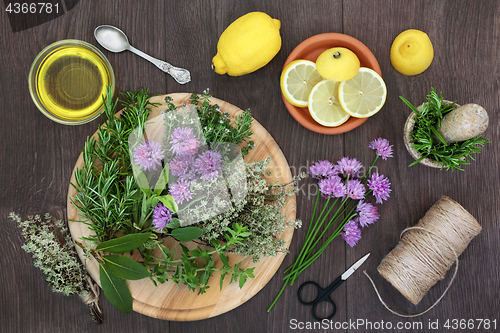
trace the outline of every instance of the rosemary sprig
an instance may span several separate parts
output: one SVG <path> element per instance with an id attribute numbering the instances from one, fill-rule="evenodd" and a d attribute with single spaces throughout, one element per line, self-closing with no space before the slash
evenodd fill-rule
<path id="1" fill-rule="evenodd" d="M 150 103 L 148 90 L 144 89 L 133 93 L 128 91 L 122 94 L 124 109 L 120 116 L 116 116 L 118 99 L 114 103 L 110 97 L 105 101 L 104 114 L 105 123 L 99 127 L 97 139 L 89 138 L 85 144 L 83 150 L 84 168 L 75 170 L 75 184 L 71 185 L 77 190 L 78 195 L 70 199 L 79 212 L 88 222 L 89 228 L 96 233 L 85 240 L 100 242 L 106 240 L 118 230 L 123 229 L 128 233 L 132 233 L 140 231 L 134 223 L 138 220 L 136 215 L 139 210 L 142 198 L 132 174 L 130 158 L 128 147 L 128 138 L 132 131 L 139 127 L 144 128 L 150 109 L 154 104 Z M 108 97 L 111 92 L 108 87 Z"/>
<path id="2" fill-rule="evenodd" d="M 416 114 L 414 129 L 410 134 L 411 140 L 409 141 L 416 150 L 421 156 L 420 158 L 409 165 L 411 167 L 426 158 L 432 159 L 441 164 L 442 169 L 451 170 L 456 169 L 462 171 L 461 165 L 468 165 L 474 159 L 471 155 L 475 153 L 480 153 L 483 146 L 491 141 L 481 136 L 472 138 L 465 141 L 447 144 L 437 130 L 441 125 L 441 121 L 445 115 L 455 109 L 454 102 L 450 104 L 443 103 L 442 93 L 438 96 L 434 88 L 431 88 L 431 92 L 427 97 L 427 103 L 423 103 L 420 111 L 407 100 L 400 95 L 401 100 Z"/>

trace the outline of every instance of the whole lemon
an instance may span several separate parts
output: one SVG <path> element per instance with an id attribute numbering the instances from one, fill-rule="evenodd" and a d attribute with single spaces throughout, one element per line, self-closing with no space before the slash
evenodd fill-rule
<path id="1" fill-rule="evenodd" d="M 281 24 L 279 20 L 273 19 L 265 13 L 259 12 L 251 12 L 239 18 L 229 25 L 220 37 L 217 46 L 217 53 L 212 60 L 212 67 L 215 72 L 219 74 L 227 74 L 231 76 L 239 76 L 253 72 L 262 67 L 272 60 L 281 48 L 281 38 L 279 32 Z"/>
<path id="2" fill-rule="evenodd" d="M 350 79 L 356 75 L 360 68 L 360 62 L 356 54 L 347 48 L 340 47 L 336 47 L 327 50 L 320 54 L 316 61 L 316 69 L 319 74 L 326 79 L 334 81 L 345 81 Z"/>
<path id="3" fill-rule="evenodd" d="M 427 34 L 421 30 L 409 29 L 399 34 L 393 42 L 390 52 L 390 59 L 393 66 L 397 71 L 404 75 L 411 76 L 419 74 L 426 70 L 430 65 L 434 56 L 433 46 Z"/>

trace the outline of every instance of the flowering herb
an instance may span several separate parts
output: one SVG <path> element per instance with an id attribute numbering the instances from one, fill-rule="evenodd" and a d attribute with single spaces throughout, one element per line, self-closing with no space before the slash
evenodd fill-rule
<path id="1" fill-rule="evenodd" d="M 157 202 L 159 203 L 154 207 L 153 214 L 153 220 L 152 222 L 157 232 L 161 232 L 166 226 L 166 225 L 172 221 L 173 217 L 173 212 L 161 202 Z"/>
<path id="2" fill-rule="evenodd" d="M 222 158 L 221 153 L 217 151 L 207 150 L 198 156 L 194 164 L 197 172 L 200 174 L 202 179 L 207 180 L 216 180 L 219 176 L 219 172 L 222 168 Z"/>
<path id="3" fill-rule="evenodd" d="M 164 153 L 161 147 L 161 143 L 156 141 L 151 142 L 147 139 L 143 144 L 139 145 L 135 150 L 133 154 L 134 158 L 134 162 L 139 166 L 141 170 L 154 170 L 157 166 L 161 166 L 161 162 L 164 156 Z"/>
<path id="4" fill-rule="evenodd" d="M 295 262 L 285 270 L 285 281 L 281 290 L 267 311 L 270 311 L 288 284 L 292 285 L 298 276 L 318 258 L 335 238 L 340 235 L 351 248 L 361 240 L 362 229 L 374 223 L 379 219 L 378 208 L 367 201 L 369 193 L 375 197 L 376 203 L 380 204 L 387 200 L 391 191 L 389 180 L 385 176 L 374 173 L 368 181 L 367 189 L 365 183 L 379 157 L 385 160 L 393 155 L 392 147 L 386 139 L 378 138 L 369 143 L 369 148 L 376 150 L 376 156 L 366 175 L 360 179 L 360 172 L 363 166 L 356 158 L 343 157 L 335 164 L 328 161 L 318 161 L 310 167 L 310 175 L 314 178 L 319 180 L 318 184 L 321 196 L 328 200 L 317 218 L 315 220 L 319 199 L 319 195 L 317 195 L 312 215 L 303 246 Z M 321 244 L 329 229 L 333 229 L 325 241 Z M 334 207 L 338 207 L 333 216 L 329 217 Z"/>
<path id="5" fill-rule="evenodd" d="M 34 266 L 39 268 L 44 274 L 48 283 L 54 292 L 60 292 L 67 296 L 72 295 L 77 295 L 81 297 L 85 304 L 89 306 L 93 320 L 100 325 L 103 321 L 102 312 L 98 304 L 98 291 L 77 256 L 74 245 L 65 223 L 60 220 L 53 221 L 50 214 L 45 214 L 43 218 L 39 215 L 29 216 L 26 221 L 22 221 L 19 215 L 12 213 L 8 216 L 22 228 L 22 234 L 25 239 L 25 243 L 22 247 L 25 251 L 32 254 L 34 261 Z"/>
<path id="6" fill-rule="evenodd" d="M 455 109 L 454 103 L 448 104 L 444 104 L 442 94 L 438 95 L 432 87 L 431 91 L 427 98 L 428 103 L 423 103 L 420 111 L 407 100 L 400 95 L 401 100 L 416 114 L 414 128 L 410 135 L 411 140 L 409 141 L 416 150 L 422 156 L 408 166 L 412 166 L 427 158 L 434 160 L 440 164 L 442 169 L 451 170 L 457 169 L 463 171 L 460 165 L 468 165 L 473 158 L 472 153 L 480 153 L 483 146 L 491 141 L 481 136 L 479 136 L 460 142 L 447 144 L 437 130 L 441 125 L 441 121 L 445 115 Z"/>
<path id="7" fill-rule="evenodd" d="M 200 143 L 200 141 L 196 139 L 192 128 L 184 127 L 176 127 L 171 135 L 171 140 L 170 142 L 171 146 L 171 150 L 172 150 L 179 155 L 191 155 L 195 154 L 198 150 Z"/>
<path id="8" fill-rule="evenodd" d="M 289 251 L 285 246 L 285 241 L 277 237 L 287 227 L 301 227 L 301 220 L 286 221 L 286 216 L 280 212 L 285 206 L 287 197 L 293 195 L 297 190 L 296 183 L 306 175 L 295 176 L 290 184 L 280 184 L 276 181 L 269 184 L 265 179 L 271 175 L 267 168 L 272 160 L 268 159 L 263 161 L 256 161 L 246 164 L 246 170 L 248 192 L 245 200 L 231 209 L 213 218 L 200 222 L 194 225 L 203 229 L 204 233 L 200 239 L 208 243 L 215 238 L 223 242 L 224 236 L 224 230 L 234 221 L 246 226 L 249 234 L 239 245 L 233 248 L 231 252 L 244 256 L 252 256 L 254 263 L 264 256 L 272 256 Z"/>
<path id="9" fill-rule="evenodd" d="M 242 154 L 246 154 L 255 144 L 250 140 L 252 119 L 248 110 L 237 116 L 232 123 L 228 114 L 211 104 L 209 92 L 191 96 L 192 105 L 185 112 L 194 112 L 203 127 L 203 132 L 197 127 L 193 118 L 177 118 L 177 107 L 167 98 L 167 106 L 162 118 L 166 129 L 164 138 L 159 141 L 142 138 L 152 103 L 148 103 L 149 94 L 144 91 L 123 94 L 125 108 L 119 117 L 115 115 L 117 105 L 109 99 L 105 106 L 105 123 L 100 127 L 96 138 L 88 138 L 83 150 L 83 168 L 75 170 L 75 188 L 79 194 L 70 199 L 93 232 L 86 239 L 92 245 L 84 251 L 99 262 L 101 284 L 105 295 L 114 306 L 126 313 L 132 311 L 132 299 L 125 281 L 149 277 L 155 284 L 169 281 L 185 285 L 201 294 L 206 291 L 209 278 L 217 271 L 221 277 L 221 287 L 225 276 L 231 275 L 231 282 L 238 281 L 241 288 L 248 278 L 253 278 L 253 268 L 241 269 L 240 263 L 230 266 L 226 253 L 251 254 L 255 260 L 262 255 L 274 255 L 285 250 L 283 241 L 275 236 L 285 228 L 285 217 L 279 212 L 285 203 L 286 196 L 296 192 L 295 183 L 283 185 L 266 183 L 268 161 L 246 164 L 239 154 L 242 163 L 230 163 L 233 168 L 227 170 L 230 152 L 216 149 L 222 145 L 240 145 Z M 223 190 L 230 194 L 229 207 L 223 207 L 220 199 L 207 204 L 199 193 L 210 185 L 210 195 L 216 191 L 212 184 L 224 177 Z M 223 208 L 220 213 L 190 226 L 182 226 L 181 214 L 189 207 L 197 216 L 219 206 Z M 189 250 L 181 243 L 182 253 L 180 258 L 163 245 L 164 237 L 172 237 L 180 242 L 197 241 L 200 245 L 197 249 Z M 117 253 L 126 253 L 135 250 L 143 257 L 140 263 Z M 222 267 L 214 267 L 217 256 L 222 262 Z M 301 221 L 290 221 L 289 225 L 299 226 Z M 243 184 L 248 187 L 248 193 L 240 190 Z M 236 198 L 239 192 L 244 193 L 244 197 Z M 199 205 L 189 206 L 196 201 Z"/>
<path id="10" fill-rule="evenodd" d="M 254 146 L 254 142 L 249 140 L 252 134 L 251 128 L 252 120 L 249 109 L 243 112 L 235 118 L 233 126 L 231 123 L 229 115 L 227 112 L 221 110 L 218 105 L 210 103 L 210 97 L 209 89 L 206 89 L 201 95 L 195 94 L 191 95 L 190 100 L 191 104 L 196 106 L 197 111 L 200 118 L 202 128 L 207 142 L 226 142 L 240 145 L 242 154 L 247 155 L 250 149 Z"/>

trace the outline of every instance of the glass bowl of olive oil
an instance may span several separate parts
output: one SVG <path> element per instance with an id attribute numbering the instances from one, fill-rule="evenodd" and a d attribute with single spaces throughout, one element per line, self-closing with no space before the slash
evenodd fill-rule
<path id="1" fill-rule="evenodd" d="M 108 60 L 97 48 L 90 44 L 79 40 L 62 40 L 49 45 L 38 54 L 31 67 L 29 75 L 29 87 L 31 96 L 35 104 L 42 113 L 52 120 L 62 124 L 75 125 L 86 123 L 95 119 L 104 111 L 103 98 L 111 98 L 115 90 L 111 90 L 111 96 L 106 96 L 106 90 L 109 85 L 114 89 L 115 79 L 113 70 Z"/>

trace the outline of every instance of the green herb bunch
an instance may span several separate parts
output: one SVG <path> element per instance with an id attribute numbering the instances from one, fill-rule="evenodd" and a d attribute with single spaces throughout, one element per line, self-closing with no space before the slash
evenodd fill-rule
<path id="1" fill-rule="evenodd" d="M 40 215 L 28 216 L 27 220 L 23 221 L 18 214 L 12 213 L 8 216 L 22 228 L 22 234 L 25 239 L 25 243 L 22 247 L 26 252 L 31 253 L 34 260 L 34 266 L 40 269 L 44 274 L 48 283 L 54 292 L 60 292 L 67 296 L 74 295 L 80 296 L 85 303 L 89 306 L 93 320 L 98 324 L 102 323 L 102 313 L 98 303 L 98 295 L 94 285 L 88 276 L 83 266 L 77 257 L 74 245 L 65 223 L 61 220 L 53 221 L 50 214 L 45 214 L 43 218 Z"/>
<path id="2" fill-rule="evenodd" d="M 115 233 L 120 230 L 130 234 L 141 230 L 137 225 L 138 215 L 140 211 L 142 197 L 133 176 L 128 148 L 128 137 L 136 127 L 144 128 L 147 119 L 152 105 L 148 100 L 150 96 L 147 90 L 142 90 L 134 93 L 128 92 L 122 94 L 122 103 L 125 107 L 121 115 L 115 115 L 118 99 L 113 103 L 111 98 L 107 99 L 104 106 L 105 123 L 99 127 L 96 138 L 88 137 L 83 149 L 83 168 L 75 170 L 75 184 L 71 184 L 79 194 L 70 200 L 73 204 L 85 218 L 85 222 L 94 233 L 84 240 L 92 241 L 96 243 L 115 237 Z M 108 96 L 112 91 L 108 88 Z"/>
<path id="3" fill-rule="evenodd" d="M 83 168 L 75 170 L 75 182 L 73 186 L 79 194 L 70 199 L 94 234 L 83 239 L 90 241 L 90 248 L 78 243 L 85 252 L 99 262 L 101 285 L 105 295 L 114 306 L 127 313 L 132 311 L 132 298 L 125 281 L 149 277 L 155 284 L 171 281 L 179 285 L 184 284 L 191 290 L 204 293 L 208 287 L 208 281 L 215 271 L 220 272 L 222 288 L 224 278 L 228 275 L 242 287 L 248 278 L 253 278 L 253 268 L 241 269 L 241 262 L 231 265 L 227 253 L 236 253 L 253 256 L 275 254 L 284 250 L 282 241 L 274 238 L 285 226 L 285 216 L 279 214 L 287 196 L 295 190 L 275 183 L 267 185 L 263 171 L 269 163 L 246 168 L 244 162 L 237 169 L 235 181 L 248 174 L 248 195 L 227 211 L 212 219 L 225 221 L 216 227 L 208 221 L 182 228 L 176 215 L 178 207 L 169 192 L 169 164 L 162 162 L 162 172 L 155 176 L 147 175 L 131 160 L 129 136 L 136 136 L 134 131 L 138 128 L 143 131 L 152 106 L 147 91 L 142 90 L 135 93 L 128 92 L 122 95 L 125 108 L 119 117 L 115 115 L 117 102 L 107 101 L 105 107 L 105 121 L 95 138 L 88 138 L 83 150 Z M 190 99 L 203 127 L 203 134 L 208 144 L 212 142 L 225 142 L 239 145 L 244 155 L 255 145 L 250 139 L 252 118 L 249 111 L 243 112 L 231 122 L 227 113 L 221 111 L 217 105 L 210 105 L 210 94 L 206 91 L 200 95 L 193 94 Z M 155 229 L 152 222 L 153 210 L 161 203 L 173 213 L 172 218 L 162 230 Z M 195 242 L 182 244 L 171 250 L 163 245 L 166 237 L 171 237 L 180 242 Z M 178 108 L 168 98 L 165 114 Z M 222 267 L 214 267 L 217 256 L 222 261 Z M 290 225 L 298 225 L 301 221 L 291 221 Z M 133 252 L 133 259 L 127 254 Z M 173 125 L 166 121 L 165 126 Z"/>
<path id="4" fill-rule="evenodd" d="M 431 88 L 431 92 L 427 97 L 427 103 L 423 103 L 420 111 L 407 100 L 400 95 L 401 100 L 416 114 L 414 129 L 410 134 L 411 140 L 409 141 L 416 150 L 422 156 L 408 166 L 412 166 L 427 158 L 434 160 L 441 164 L 442 169 L 451 170 L 457 169 L 463 171 L 460 165 L 468 165 L 473 159 L 472 154 L 476 153 L 480 153 L 483 146 L 491 141 L 481 136 L 478 136 L 464 141 L 448 144 L 436 129 L 441 127 L 441 121 L 445 115 L 455 109 L 454 104 L 456 103 L 447 104 L 443 102 L 442 92 L 439 97 L 434 88 Z"/>
<path id="5" fill-rule="evenodd" d="M 195 224 L 204 230 L 204 235 L 200 238 L 208 243 L 214 239 L 222 239 L 225 229 L 233 221 L 237 221 L 248 228 L 249 236 L 242 240 L 238 246 L 234 247 L 233 252 L 243 256 L 251 256 L 256 263 L 262 256 L 272 256 L 289 251 L 285 246 L 285 241 L 277 237 L 287 227 L 301 227 L 301 220 L 294 220 L 286 221 L 286 216 L 280 212 L 285 206 L 287 197 L 297 192 L 297 182 L 301 179 L 305 178 L 305 174 L 295 176 L 290 184 L 279 184 L 278 180 L 269 184 L 265 179 L 273 174 L 268 168 L 271 161 L 269 158 L 263 161 L 256 161 L 246 164 L 247 184 L 248 193 L 246 199 L 232 209 L 211 219 Z"/>
<path id="6" fill-rule="evenodd" d="M 221 109 L 217 104 L 211 104 L 209 90 L 207 89 L 201 95 L 195 94 L 191 95 L 190 100 L 191 104 L 196 106 L 205 137 L 207 142 L 224 142 L 233 143 L 240 146 L 243 155 L 247 155 L 250 149 L 255 146 L 254 142 L 248 139 L 253 135 L 251 128 L 252 120 L 250 110 L 247 110 L 235 117 L 234 126 L 231 124 L 229 114 Z"/>

